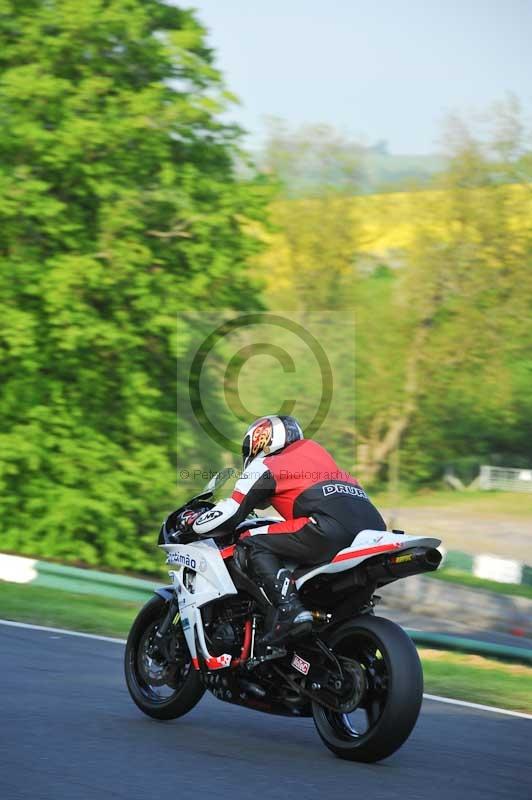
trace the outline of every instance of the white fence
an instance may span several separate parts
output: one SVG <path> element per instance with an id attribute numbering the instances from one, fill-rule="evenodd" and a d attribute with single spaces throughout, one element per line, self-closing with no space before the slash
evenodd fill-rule
<path id="1" fill-rule="evenodd" d="M 478 480 L 478 484 L 479 488 L 488 490 L 497 489 L 520 492 L 532 492 L 532 469 L 523 469 L 505 468 L 483 465 L 480 469 L 480 474 Z"/>

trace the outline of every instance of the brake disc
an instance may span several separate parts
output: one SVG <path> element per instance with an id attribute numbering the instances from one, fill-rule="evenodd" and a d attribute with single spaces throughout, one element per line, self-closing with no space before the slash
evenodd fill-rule
<path id="1" fill-rule="evenodd" d="M 150 653 L 153 646 L 153 631 L 148 630 L 144 635 L 139 651 L 138 663 L 141 674 L 148 684 L 152 686 L 161 686 L 165 685 L 172 686 L 177 674 L 178 668 L 178 664 L 164 659 L 160 660 Z M 177 648 L 177 644 L 172 636 L 172 641 L 168 650 L 175 654 Z"/>
<path id="2" fill-rule="evenodd" d="M 342 664 L 344 675 L 349 675 L 351 679 L 351 685 L 348 690 L 346 697 L 340 699 L 334 710 L 340 713 L 349 713 L 355 710 L 360 704 L 363 699 L 366 689 L 366 676 L 363 668 L 357 661 L 351 661 L 347 663 Z"/>

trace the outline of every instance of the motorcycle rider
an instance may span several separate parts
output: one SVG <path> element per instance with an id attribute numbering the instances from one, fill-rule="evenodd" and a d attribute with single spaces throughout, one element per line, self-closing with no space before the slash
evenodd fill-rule
<path id="1" fill-rule="evenodd" d="M 242 535 L 238 545 L 245 552 L 248 567 L 272 604 L 273 610 L 263 641 L 270 643 L 307 633 L 312 625 L 312 615 L 301 603 L 292 574 L 282 563 L 287 560 L 303 565 L 316 565 L 331 560 L 338 551 L 352 544 L 356 534 L 365 529 L 385 530 L 386 526 L 381 516 L 355 478 L 339 468 L 330 454 L 314 440 L 305 439 L 298 421 L 290 416 L 269 415 L 256 420 L 247 429 L 242 445 L 243 473 L 237 482 L 231 497 L 220 501 L 211 510 L 195 515 L 188 512 L 185 524 L 199 534 L 212 536 L 230 532 L 256 508 L 263 509 L 271 505 L 285 519 L 274 524 L 266 524 Z"/>

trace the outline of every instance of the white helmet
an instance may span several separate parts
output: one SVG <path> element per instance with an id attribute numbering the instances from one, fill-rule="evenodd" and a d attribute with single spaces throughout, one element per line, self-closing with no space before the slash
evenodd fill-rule
<path id="1" fill-rule="evenodd" d="M 292 443 L 304 438 L 303 432 L 295 417 L 273 415 L 263 417 L 253 422 L 246 431 L 242 447 L 243 467 L 244 471 L 251 461 L 258 456 L 276 453 Z"/>

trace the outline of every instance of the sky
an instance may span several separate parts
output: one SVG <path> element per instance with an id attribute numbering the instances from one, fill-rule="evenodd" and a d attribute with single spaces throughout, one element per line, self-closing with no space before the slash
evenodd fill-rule
<path id="1" fill-rule="evenodd" d="M 209 32 L 209 43 L 216 52 L 216 64 L 223 72 L 228 88 L 239 97 L 241 104 L 230 116 L 250 132 L 249 144 L 259 143 L 264 133 L 264 119 L 268 116 L 282 117 L 292 126 L 308 123 L 327 123 L 369 145 L 385 139 L 392 153 L 426 154 L 438 151 L 443 122 L 450 112 L 466 116 L 481 112 L 510 93 L 518 98 L 529 121 L 532 115 L 532 0 L 321 0 L 189 0 Z"/>

